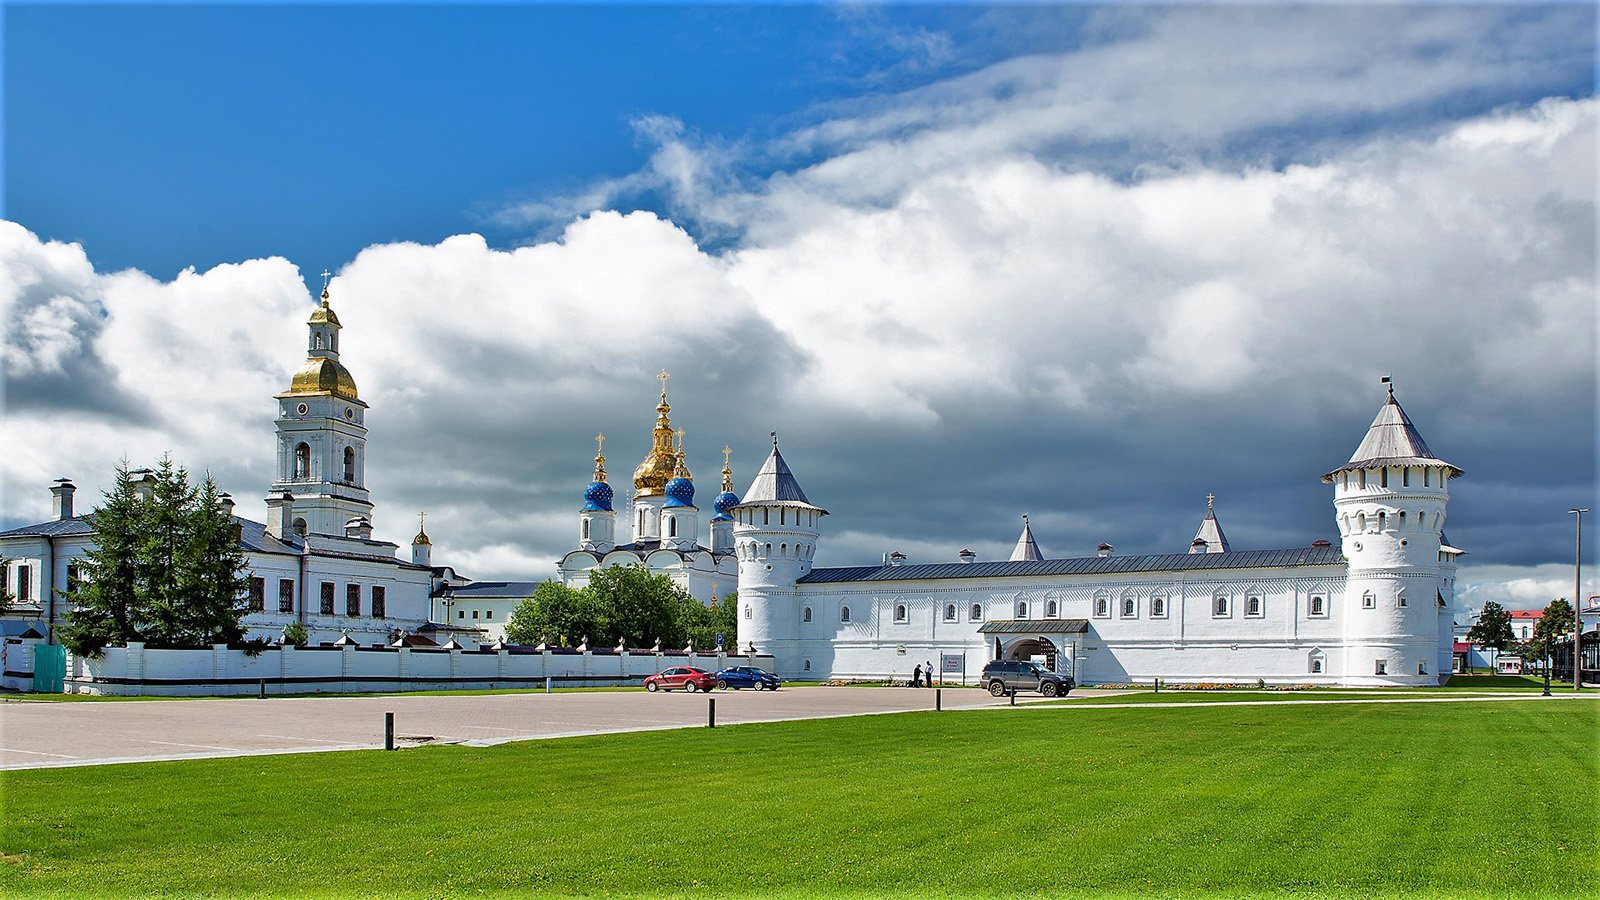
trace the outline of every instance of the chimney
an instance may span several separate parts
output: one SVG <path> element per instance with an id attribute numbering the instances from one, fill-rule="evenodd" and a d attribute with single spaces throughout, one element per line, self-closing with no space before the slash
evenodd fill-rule
<path id="1" fill-rule="evenodd" d="M 1313 542 L 1312 546 L 1313 548 L 1324 549 L 1332 547 L 1331 542 L 1325 539 L 1318 539 Z"/>
<path id="2" fill-rule="evenodd" d="M 152 498 L 153 489 L 150 483 L 150 479 L 153 473 L 150 469 L 144 468 L 130 472 L 130 480 L 133 484 L 138 499 L 142 502 L 147 502 Z"/>
<path id="3" fill-rule="evenodd" d="M 974 552 L 969 549 L 962 549 L 958 554 L 959 561 L 962 563 L 967 564 L 974 562 L 976 555 Z"/>
<path id="4" fill-rule="evenodd" d="M 372 525 L 369 519 L 363 516 L 357 516 L 347 521 L 345 525 L 345 537 L 351 539 L 370 540 L 372 533 Z"/>
<path id="5" fill-rule="evenodd" d="M 294 534 L 293 523 L 293 496 L 288 490 L 276 495 L 270 495 L 267 499 L 268 514 L 266 526 L 267 532 L 279 540 L 287 541 Z"/>
<path id="6" fill-rule="evenodd" d="M 234 516 L 235 502 L 230 493 L 222 493 L 219 498 L 225 514 L 231 519 Z"/>
<path id="7" fill-rule="evenodd" d="M 889 566 L 901 566 L 905 564 L 907 557 L 903 552 L 897 550 L 890 553 L 887 558 Z"/>
<path id="8" fill-rule="evenodd" d="M 1111 556 L 1114 550 L 1113 545 L 1103 542 L 1097 546 L 1097 555 L 1102 558 Z"/>
<path id="9" fill-rule="evenodd" d="M 51 488 L 52 500 L 52 511 L 54 518 L 60 520 L 71 519 L 74 515 L 74 501 L 75 485 L 68 479 L 64 477 L 56 480 Z"/>

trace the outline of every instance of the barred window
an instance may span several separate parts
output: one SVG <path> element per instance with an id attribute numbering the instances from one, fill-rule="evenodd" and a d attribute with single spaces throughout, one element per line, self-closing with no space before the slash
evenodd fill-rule
<path id="1" fill-rule="evenodd" d="M 360 586 L 357 584 L 347 584 L 346 609 L 346 616 L 356 617 L 360 616 Z"/>
<path id="2" fill-rule="evenodd" d="M 320 611 L 322 615 L 333 615 L 335 602 L 335 585 L 331 582 L 322 582 L 320 586 Z"/>
<path id="3" fill-rule="evenodd" d="M 278 612 L 283 613 L 292 613 L 294 606 L 294 582 L 290 579 L 280 579 L 279 586 L 279 599 Z"/>
<path id="4" fill-rule="evenodd" d="M 371 616 L 378 618 L 386 617 L 386 587 L 374 585 L 371 591 Z"/>
<path id="5" fill-rule="evenodd" d="M 250 612 L 264 612 L 264 578 L 256 577 L 250 577 L 249 582 L 248 595 Z"/>

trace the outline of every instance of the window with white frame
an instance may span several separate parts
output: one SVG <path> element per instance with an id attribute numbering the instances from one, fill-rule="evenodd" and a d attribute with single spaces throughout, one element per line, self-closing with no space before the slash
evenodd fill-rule
<path id="1" fill-rule="evenodd" d="M 1375 661 L 1375 675 L 1387 675 L 1387 661 L 1381 659 Z"/>
<path id="2" fill-rule="evenodd" d="M 1367 609 L 1373 609 L 1376 605 L 1376 598 L 1374 592 L 1368 591 L 1363 593 L 1362 598 L 1362 608 Z"/>
<path id="3" fill-rule="evenodd" d="M 951 603 L 946 605 L 944 615 L 945 622 L 954 622 L 957 618 L 957 609 L 955 604 Z"/>
<path id="4" fill-rule="evenodd" d="M 1161 594 L 1156 594 L 1152 596 L 1150 603 L 1150 614 L 1152 618 L 1166 618 L 1168 614 L 1167 599 L 1165 595 Z"/>
<path id="5" fill-rule="evenodd" d="M 1309 596 L 1308 605 L 1308 616 L 1315 618 L 1327 617 L 1327 595 L 1323 593 L 1313 593 Z"/>
<path id="6" fill-rule="evenodd" d="M 839 622 L 843 623 L 849 623 L 851 620 L 850 606 L 841 606 Z"/>
<path id="7" fill-rule="evenodd" d="M 1137 615 L 1137 601 L 1136 597 L 1130 594 L 1124 594 L 1121 598 L 1121 617 L 1126 618 L 1135 618 Z"/>
<path id="8" fill-rule="evenodd" d="M 753 607 L 747 604 L 744 608 L 744 617 L 747 619 L 751 619 L 753 616 Z"/>
<path id="9" fill-rule="evenodd" d="M 976 603 L 971 605 L 969 612 L 969 620 L 974 622 L 983 620 L 983 612 L 982 605 Z"/>
<path id="10" fill-rule="evenodd" d="M 1109 598 L 1103 594 L 1096 594 L 1094 598 L 1093 609 L 1093 615 L 1098 618 L 1106 618 L 1109 614 Z"/>
<path id="11" fill-rule="evenodd" d="M 1059 616 L 1059 606 L 1057 600 L 1051 599 L 1046 602 L 1045 614 L 1047 618 L 1055 618 Z"/>
<path id="12" fill-rule="evenodd" d="M 1398 606 L 1403 608 L 1408 606 L 1407 598 L 1403 590 L 1398 593 L 1397 598 Z"/>
<path id="13" fill-rule="evenodd" d="M 1246 600 L 1246 610 L 1245 615 L 1248 617 L 1259 618 L 1264 616 L 1264 600 L 1261 594 L 1252 593 L 1247 595 Z"/>
<path id="14" fill-rule="evenodd" d="M 805 607 L 803 610 L 802 621 L 808 623 L 812 621 L 812 607 Z"/>
<path id="15" fill-rule="evenodd" d="M 1025 601 L 1017 601 L 1015 605 L 1015 619 L 1028 619 L 1028 603 Z"/>
<path id="16" fill-rule="evenodd" d="M 1213 617 L 1228 617 L 1230 614 L 1230 606 L 1228 594 L 1218 593 L 1213 596 Z"/>
<path id="17" fill-rule="evenodd" d="M 894 621 L 897 623 L 904 623 L 908 622 L 908 610 L 906 604 L 896 604 L 894 611 Z"/>

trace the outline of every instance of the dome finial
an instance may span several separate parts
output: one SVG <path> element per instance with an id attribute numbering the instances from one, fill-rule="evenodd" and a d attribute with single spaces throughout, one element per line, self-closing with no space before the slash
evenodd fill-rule
<path id="1" fill-rule="evenodd" d="M 330 298 L 329 285 L 331 274 L 326 268 L 321 274 L 323 280 L 323 284 L 321 293 L 321 297 L 324 306 L 328 305 L 328 301 Z"/>
<path id="2" fill-rule="evenodd" d="M 597 444 L 597 454 L 594 460 L 595 466 L 594 481 L 601 483 L 606 482 L 605 463 L 605 458 L 603 454 L 603 444 L 605 437 L 603 433 L 598 433 L 595 437 Z"/>
<path id="3" fill-rule="evenodd" d="M 674 452 L 675 462 L 673 473 L 674 478 L 693 479 L 686 465 L 683 447 L 683 440 L 686 430 L 679 427 L 674 433 L 676 447 Z"/>
<path id="4" fill-rule="evenodd" d="M 1391 375 L 1386 375 L 1381 377 L 1379 384 L 1386 385 L 1388 393 L 1388 401 L 1394 402 L 1394 387 L 1393 380 Z"/>
<path id="5" fill-rule="evenodd" d="M 733 487 L 731 465 L 731 447 L 726 445 L 723 449 L 724 459 L 724 466 L 722 470 L 723 479 L 721 488 L 723 492 L 733 492 Z"/>
<path id="6" fill-rule="evenodd" d="M 413 545 L 431 545 L 431 541 L 425 531 L 425 511 L 419 511 L 419 531 L 412 541 Z"/>

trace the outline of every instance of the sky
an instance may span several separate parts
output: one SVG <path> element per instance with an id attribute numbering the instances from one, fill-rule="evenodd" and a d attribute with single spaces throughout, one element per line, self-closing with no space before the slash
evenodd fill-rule
<path id="1" fill-rule="evenodd" d="M 347 365 L 370 406 L 367 472 L 377 537 L 406 545 L 425 509 L 436 560 L 478 579 L 544 579 L 574 542 L 597 431 L 620 498 L 648 448 L 662 369 L 704 506 L 714 496 L 725 443 L 742 491 L 778 430 L 790 466 L 825 518 L 818 565 L 866 564 L 897 548 L 916 561 L 1005 558 L 1026 513 L 1047 556 L 1186 551 L 1210 494 L 1235 549 L 1294 547 L 1337 537 L 1326 473 L 1350 457 L 1383 399 L 1384 375 L 1432 449 L 1467 472 L 1453 484 L 1447 533 L 1462 548 L 1461 603 L 1533 607 L 1572 593 L 1573 506 L 1596 507 L 1596 13 L 1590 5 L 951 5 L 5 5 L 3 177 L 0 232 L 4 453 L 0 455 L 0 527 L 46 518 L 51 479 L 69 476 L 92 504 L 120 459 L 147 465 L 163 455 L 215 477 L 258 520 L 273 472 L 273 399 L 302 361 L 305 322 L 327 268 Z M 1585 594 L 1600 590 L 1593 542 L 1585 535 Z"/>

